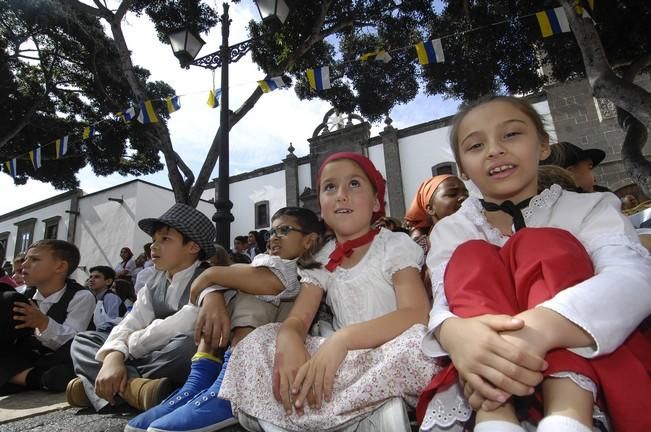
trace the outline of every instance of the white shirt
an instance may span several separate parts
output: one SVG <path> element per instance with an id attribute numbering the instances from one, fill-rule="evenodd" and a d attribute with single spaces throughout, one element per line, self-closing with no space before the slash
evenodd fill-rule
<path id="1" fill-rule="evenodd" d="M 371 244 L 364 256 L 354 267 L 348 269 L 338 266 L 332 273 L 325 269 L 298 269 L 301 283 L 309 283 L 320 287 L 326 292 L 326 303 L 331 307 L 334 318 L 333 323 L 335 330 L 357 323 L 368 321 L 397 310 L 396 296 L 393 284 L 393 273 L 411 266 L 419 271 L 423 263 L 423 250 L 406 233 L 392 232 L 383 227 Z M 315 256 L 316 260 L 325 265 L 335 247 L 335 241 L 331 240 Z"/>
<path id="2" fill-rule="evenodd" d="M 53 350 L 57 349 L 66 343 L 78 333 L 87 330 L 89 324 L 93 316 L 95 305 L 95 297 L 93 293 L 88 290 L 78 290 L 69 302 L 67 309 L 67 316 L 63 323 L 59 323 L 49 317 L 47 328 L 42 332 L 35 328 L 35 337 L 46 347 Z M 52 306 L 60 300 L 65 291 L 65 288 L 45 297 L 37 290 L 32 299 L 36 301 L 41 312 L 46 314 Z"/>
<path id="3" fill-rule="evenodd" d="M 629 221 L 620 211 L 620 202 L 612 193 L 593 193 L 579 194 L 563 190 L 556 184 L 532 199 L 528 207 L 523 210 L 526 227 L 554 227 L 567 230 L 581 242 L 591 257 L 595 271 L 595 276 L 562 291 L 554 297 L 538 306 L 554 310 L 589 333 L 595 341 L 596 349 L 589 347 L 570 349 L 577 354 L 589 358 L 612 353 L 651 312 L 651 259 L 647 250 L 640 244 L 638 236 Z M 446 355 L 433 336 L 433 332 L 445 319 L 456 316 L 449 310 L 443 287 L 443 275 L 449 259 L 457 246 L 469 240 L 480 239 L 499 246 L 504 245 L 508 239 L 487 221 L 478 198 L 471 197 L 464 202 L 459 211 L 439 222 L 430 235 L 431 248 L 427 258 L 427 263 L 431 276 L 434 304 L 430 313 L 429 330 L 423 341 L 422 347 L 425 353 L 432 356 Z"/>
<path id="4" fill-rule="evenodd" d="M 137 299 L 132 309 L 118 325 L 114 327 L 104 345 L 98 351 L 95 358 L 101 362 L 109 351 L 118 351 L 124 354 L 125 358 L 130 357 L 139 358 L 165 346 L 173 336 L 180 334 L 191 336 L 194 332 L 194 327 L 199 308 L 193 305 L 186 304 L 174 314 L 164 319 L 156 319 L 152 304 L 152 290 L 146 285 L 138 292 Z M 165 302 L 174 309 L 178 304 L 185 290 L 189 289 L 188 284 L 200 262 L 196 260 L 191 266 L 173 275 L 167 290 Z"/>
<path id="5" fill-rule="evenodd" d="M 137 274 L 135 281 L 134 287 L 134 291 L 137 293 L 147 284 L 152 277 L 157 271 L 154 266 L 145 267 L 145 268 Z"/>

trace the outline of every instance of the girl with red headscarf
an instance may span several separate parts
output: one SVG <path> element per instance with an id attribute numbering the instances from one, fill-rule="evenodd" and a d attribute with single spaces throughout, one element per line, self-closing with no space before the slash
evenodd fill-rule
<path id="1" fill-rule="evenodd" d="M 385 181 L 369 159 L 356 153 L 337 153 L 326 159 L 319 172 L 318 187 L 322 218 L 335 235 L 313 258 L 324 267 L 313 269 L 299 269 L 301 291 L 289 316 L 282 325 L 273 324 L 259 328 L 242 341 L 233 352 L 229 370 L 221 387 L 220 396 L 229 400 L 243 425 L 250 430 L 375 430 L 406 431 L 410 429 L 404 403 L 413 405 L 422 386 L 438 369 L 437 365 L 421 353 L 417 347 L 424 334 L 428 303 L 425 289 L 419 275 L 424 253 L 406 234 L 371 228 L 373 222 L 384 214 Z M 333 311 L 335 332 L 326 338 L 307 336 L 323 297 Z"/>

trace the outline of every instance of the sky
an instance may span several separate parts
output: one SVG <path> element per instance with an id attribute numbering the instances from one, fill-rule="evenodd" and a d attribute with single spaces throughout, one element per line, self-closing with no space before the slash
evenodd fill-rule
<path id="1" fill-rule="evenodd" d="M 174 147 L 194 173 L 198 174 L 208 149 L 219 126 L 219 108 L 211 109 L 206 103 L 208 93 L 213 85 L 212 71 L 197 67 L 181 68 L 170 47 L 157 41 L 153 24 L 145 17 L 127 16 L 123 23 L 123 30 L 135 64 L 147 68 L 151 73 L 151 80 L 162 80 L 171 85 L 181 97 L 181 109 L 171 115 L 168 125 Z M 296 155 L 300 157 L 309 153 L 309 139 L 331 106 L 323 100 L 301 101 L 291 88 L 277 90 L 263 95 L 251 111 L 230 130 L 230 174 L 234 175 L 277 163 L 286 157 L 289 144 L 294 146 Z M 439 96 L 427 96 L 421 92 L 412 102 L 397 107 L 389 114 L 393 121 L 392 125 L 398 129 L 454 114 L 458 105 L 456 101 L 446 100 Z M 30 179 L 25 185 L 15 186 L 10 176 L 2 173 L 0 177 L 0 215 L 64 192 L 55 189 L 49 184 Z M 257 81 L 264 78 L 264 72 L 253 63 L 250 54 L 230 66 L 230 110 L 236 110 L 255 88 Z M 233 4 L 229 10 L 231 22 L 229 41 L 230 45 L 247 39 L 246 26 L 251 19 L 259 20 L 259 16 L 252 1 Z M 131 180 L 136 177 L 115 174 L 104 177 L 96 175 L 89 166 L 79 172 L 80 187 L 87 194 Z M 221 32 L 218 26 L 202 37 L 206 44 L 198 55 L 202 56 L 217 50 L 220 44 Z M 160 172 L 138 178 L 170 188 L 165 168 Z M 375 136 L 386 126 L 381 122 L 372 125 L 371 136 Z M 215 87 L 220 88 L 220 70 L 215 70 Z M 218 175 L 216 166 L 212 178 Z"/>

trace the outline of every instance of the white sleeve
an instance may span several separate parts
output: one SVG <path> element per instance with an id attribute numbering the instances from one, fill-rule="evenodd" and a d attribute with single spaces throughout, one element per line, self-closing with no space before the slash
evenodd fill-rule
<path id="1" fill-rule="evenodd" d="M 131 312 L 128 313 L 120 323 L 113 328 L 109 336 L 104 344 L 98 351 L 95 357 L 97 361 L 103 361 L 105 356 L 111 351 L 119 351 L 127 358 L 130 353 L 130 347 L 128 343 L 129 336 L 136 331 L 146 328 L 155 318 L 155 316 L 152 305 L 151 291 L 146 284 L 137 294 L 137 299 L 132 308 Z"/>
<path id="2" fill-rule="evenodd" d="M 644 319 L 651 314 L 651 259 L 640 255 L 638 251 L 624 245 L 609 245 L 592 252 L 592 258 L 596 273 L 593 277 L 559 293 L 553 298 L 539 305 L 555 311 L 574 323 L 590 334 L 596 343 L 596 349 L 589 347 L 570 349 L 577 354 L 589 358 L 608 354 L 617 349 L 639 324 Z"/>
<path id="3" fill-rule="evenodd" d="M 129 354 L 135 358 L 140 358 L 147 354 L 163 347 L 168 344 L 171 338 L 178 334 L 191 335 L 194 333 L 194 327 L 198 312 L 198 307 L 188 304 L 172 315 L 164 319 L 157 319 L 150 323 L 145 329 L 132 333 L 128 338 Z"/>
<path id="4" fill-rule="evenodd" d="M 589 358 L 607 354 L 617 349 L 630 334 L 651 312 L 651 259 L 647 250 L 640 244 L 638 236 L 630 222 L 620 211 L 620 201 L 615 195 L 608 193 L 602 194 L 588 194 L 590 201 L 582 195 L 578 196 L 583 204 L 592 202 L 578 226 L 578 230 L 575 234 L 585 247 L 591 258 L 595 272 L 594 276 L 574 286 L 560 292 L 553 298 L 539 305 L 554 310 L 589 333 L 595 341 L 596 348 L 586 347 L 572 349 L 576 354 Z"/>
<path id="5" fill-rule="evenodd" d="M 67 315 L 64 323 L 59 323 L 49 317 L 48 326 L 43 332 L 35 331 L 36 338 L 45 346 L 53 350 L 57 349 L 74 337 L 78 333 L 87 330 L 89 324 L 93 316 L 95 305 L 95 297 L 89 290 L 78 290 L 69 302 L 67 309 Z"/>
<path id="6" fill-rule="evenodd" d="M 283 285 L 283 290 L 277 294 L 273 295 L 256 295 L 259 300 L 270 303 L 278 306 L 282 300 L 291 300 L 296 298 L 300 289 L 300 285 L 298 279 L 296 260 L 283 259 L 278 256 L 274 256 L 265 253 L 256 255 L 251 265 L 255 267 L 265 267 L 269 269 Z"/>
<path id="7" fill-rule="evenodd" d="M 224 293 L 225 298 L 226 302 L 235 295 L 235 290 L 216 284 L 206 288 L 199 294 L 196 303 L 197 306 L 201 306 L 206 296 L 211 293 L 216 291 L 220 291 Z"/>
<path id="8" fill-rule="evenodd" d="M 384 275 L 387 280 L 391 280 L 394 273 L 405 268 L 412 267 L 419 271 L 424 263 L 424 258 L 423 249 L 405 233 L 398 232 L 396 233 L 382 230 L 382 234 L 384 242 L 385 254 L 382 264 L 382 268 Z"/>

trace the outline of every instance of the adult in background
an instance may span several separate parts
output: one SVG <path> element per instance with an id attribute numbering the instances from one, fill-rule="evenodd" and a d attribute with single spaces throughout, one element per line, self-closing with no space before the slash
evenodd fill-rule
<path id="1" fill-rule="evenodd" d="M 440 220 L 456 212 L 460 207 L 462 203 L 468 196 L 468 192 L 464 184 L 458 177 L 448 174 L 431 177 L 421 183 L 409 209 L 404 217 L 411 230 L 411 236 L 426 252 L 429 250 L 428 235 L 434 225 Z"/>
<path id="2" fill-rule="evenodd" d="M 248 234 L 246 254 L 250 257 L 251 260 L 258 254 L 260 253 L 260 249 L 258 245 L 258 232 L 252 229 Z"/>
<path id="3" fill-rule="evenodd" d="M 116 273 L 116 278 L 120 278 L 125 279 L 132 280 L 133 272 L 135 270 L 136 266 L 132 251 L 127 247 L 123 247 L 120 251 L 120 261 L 115 264 L 114 269 Z"/>

